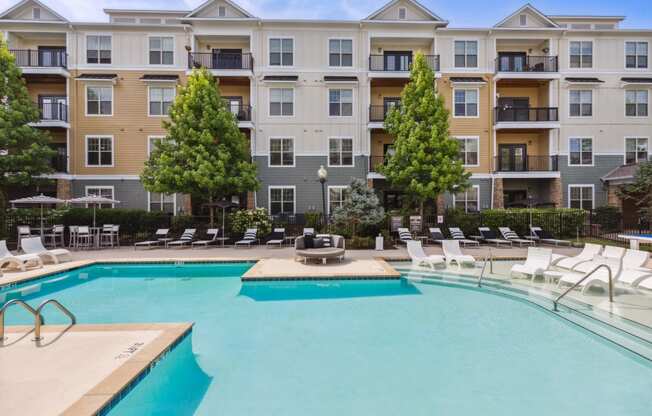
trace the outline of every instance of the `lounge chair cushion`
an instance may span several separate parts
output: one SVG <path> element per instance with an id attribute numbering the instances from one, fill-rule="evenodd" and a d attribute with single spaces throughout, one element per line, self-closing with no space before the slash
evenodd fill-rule
<path id="1" fill-rule="evenodd" d="M 445 238 L 441 232 L 431 232 L 430 234 L 430 238 L 433 240 L 444 240 Z"/>
<path id="2" fill-rule="evenodd" d="M 313 248 L 317 249 L 319 248 L 323 248 L 327 245 L 325 245 L 325 240 L 322 238 L 316 238 L 312 240 L 313 242 Z"/>
<path id="3" fill-rule="evenodd" d="M 313 234 L 306 234 L 303 236 L 304 248 L 306 249 L 310 249 L 315 248 L 314 240 L 315 241 Z"/>
<path id="4" fill-rule="evenodd" d="M 480 233 L 481 233 L 483 238 L 488 239 L 498 239 L 498 237 L 496 233 L 492 230 L 481 230 Z"/>
<path id="5" fill-rule="evenodd" d="M 552 234 L 544 230 L 535 230 L 535 235 L 541 239 L 555 239 Z"/>

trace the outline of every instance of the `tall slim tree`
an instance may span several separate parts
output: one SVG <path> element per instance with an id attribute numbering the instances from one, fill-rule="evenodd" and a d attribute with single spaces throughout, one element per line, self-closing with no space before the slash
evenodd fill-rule
<path id="1" fill-rule="evenodd" d="M 633 201 L 638 208 L 638 211 L 640 215 L 639 219 L 647 222 L 652 223 L 652 161 L 639 164 L 636 170 L 633 183 L 627 185 L 619 190 L 619 196 L 624 199 Z"/>
<path id="2" fill-rule="evenodd" d="M 184 193 L 208 198 L 211 203 L 217 198 L 255 190 L 259 187 L 256 165 L 251 161 L 247 139 L 239 129 L 236 119 L 219 93 L 218 86 L 214 78 L 205 68 L 193 70 L 189 76 L 186 85 L 180 88 L 173 104 L 170 109 L 170 120 L 163 123 L 168 135 L 155 148 L 145 166 L 141 179 L 146 189 L 152 192 L 168 194 L 177 193 Z M 213 209 L 211 208 L 211 222 L 213 222 Z"/>
<path id="3" fill-rule="evenodd" d="M 49 145 L 50 141 L 49 136 L 42 130 L 28 125 L 39 121 L 40 117 L 39 109 L 31 99 L 20 69 L 16 66 L 14 57 L 9 51 L 6 43 L 0 38 L 0 212 L 4 212 L 7 202 L 7 192 L 9 186 L 30 186 L 41 180 L 38 176 L 52 171 L 51 162 L 56 153 Z"/>
<path id="4" fill-rule="evenodd" d="M 428 65 L 425 58 L 421 53 L 417 53 L 412 64 L 409 82 L 401 93 L 401 104 L 390 111 L 385 121 L 385 129 L 394 136 L 394 155 L 389 155 L 386 163 L 381 169 L 388 182 L 395 188 L 401 189 L 419 203 L 420 213 L 423 217 L 423 206 L 425 201 L 432 199 L 445 192 L 458 192 L 468 188 L 470 173 L 465 172 L 462 162 L 459 157 L 459 143 L 449 135 L 449 113 L 445 106 L 442 98 L 435 93 L 435 74 Z"/>

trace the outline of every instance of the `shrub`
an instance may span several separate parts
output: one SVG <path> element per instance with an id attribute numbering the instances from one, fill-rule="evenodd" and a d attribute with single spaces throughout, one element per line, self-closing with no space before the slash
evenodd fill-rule
<path id="1" fill-rule="evenodd" d="M 603 206 L 595 209 L 592 214 L 592 223 L 597 224 L 601 226 L 602 231 L 607 232 L 614 232 L 619 230 L 620 228 L 622 218 L 622 214 L 619 208 L 611 206 Z"/>
<path id="2" fill-rule="evenodd" d="M 241 234 L 244 234 L 247 228 L 257 228 L 259 237 L 267 235 L 271 232 L 272 225 L 272 221 L 265 208 L 257 208 L 252 210 L 240 210 L 233 212 L 230 216 L 231 223 L 233 232 Z"/>
<path id="3" fill-rule="evenodd" d="M 309 228 L 314 228 L 316 232 L 321 232 L 322 228 L 322 215 L 320 212 L 312 210 L 313 211 L 308 211 L 304 213 L 305 226 Z"/>
<path id="4" fill-rule="evenodd" d="M 347 249 L 373 249 L 375 246 L 375 239 L 372 237 L 367 237 L 355 236 L 347 241 L 346 245 Z"/>

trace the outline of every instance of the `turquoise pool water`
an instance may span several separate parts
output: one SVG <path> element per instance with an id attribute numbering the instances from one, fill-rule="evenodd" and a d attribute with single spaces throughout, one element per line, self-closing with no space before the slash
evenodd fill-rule
<path id="1" fill-rule="evenodd" d="M 185 339 L 110 411 L 109 415 L 350 415 L 592 415 L 649 415 L 652 407 L 652 364 L 528 303 L 473 290 L 440 285 L 413 284 L 406 281 L 322 281 L 241 283 L 239 277 L 250 264 L 187 264 L 179 267 L 172 265 L 137 265 L 93 266 L 0 292 L 0 298 L 22 297 L 33 305 L 54 296 L 75 313 L 79 323 L 195 321 L 193 335 Z M 10 309 L 8 323 L 29 322 L 19 309 Z M 45 313 L 49 322 L 66 322 L 54 308 Z"/>

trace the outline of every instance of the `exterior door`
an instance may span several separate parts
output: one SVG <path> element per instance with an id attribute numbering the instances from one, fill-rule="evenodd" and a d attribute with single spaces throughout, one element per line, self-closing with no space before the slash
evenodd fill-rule
<path id="1" fill-rule="evenodd" d="M 524 52 L 499 52 L 499 71 L 508 72 L 524 72 L 526 68 L 527 58 L 527 54 Z"/>
<path id="2" fill-rule="evenodd" d="M 528 203 L 527 199 L 527 190 L 504 190 L 504 208 L 526 208 Z"/>
<path id="3" fill-rule="evenodd" d="M 386 71 L 409 71 L 411 66 L 412 58 L 412 51 L 388 51 L 384 53 L 384 66 Z"/>
<path id="4" fill-rule="evenodd" d="M 390 109 L 399 105 L 400 103 L 400 97 L 384 97 L 383 100 L 383 114 L 384 118 L 386 117 Z"/>
<path id="5" fill-rule="evenodd" d="M 41 120 L 56 120 L 67 121 L 67 110 L 66 106 L 67 100 L 65 96 L 39 96 L 39 108 L 41 112 Z"/>
<path id="6" fill-rule="evenodd" d="M 212 49 L 213 59 L 213 69 L 242 69 L 242 49 Z"/>
<path id="7" fill-rule="evenodd" d="M 529 121 L 529 97 L 505 97 L 503 98 L 499 98 L 498 103 L 500 110 L 499 119 L 498 121 Z"/>
<path id="8" fill-rule="evenodd" d="M 527 171 L 527 155 L 526 150 L 527 148 L 525 144 L 501 144 L 499 147 L 499 151 L 498 170 L 506 172 L 514 172 Z"/>
<path id="9" fill-rule="evenodd" d="M 42 67 L 55 67 L 62 66 L 63 62 L 63 57 L 65 53 L 65 47 L 39 46 L 38 49 L 38 58 L 39 62 L 38 65 Z"/>

